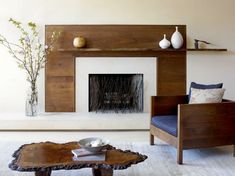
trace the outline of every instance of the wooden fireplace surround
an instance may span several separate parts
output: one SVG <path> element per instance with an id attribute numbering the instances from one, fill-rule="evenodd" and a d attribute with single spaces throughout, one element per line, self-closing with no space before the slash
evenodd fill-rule
<path id="1" fill-rule="evenodd" d="M 75 67 L 76 57 L 118 57 L 143 57 L 157 57 L 157 95 L 184 95 L 186 92 L 186 25 L 177 25 L 184 39 L 184 44 L 181 49 L 177 50 L 171 48 L 166 50 L 160 49 L 158 43 L 163 38 L 163 34 L 167 34 L 168 40 L 175 31 L 175 25 L 47 25 L 45 29 L 45 37 L 46 44 L 50 41 L 50 37 L 53 31 L 61 31 L 61 36 L 56 45 L 56 49 L 51 54 L 47 56 L 48 61 L 46 65 L 45 80 L 45 108 L 46 112 L 75 112 L 75 79 Z M 81 49 L 77 49 L 73 47 L 73 39 L 77 36 L 83 36 L 86 40 L 86 47 Z"/>

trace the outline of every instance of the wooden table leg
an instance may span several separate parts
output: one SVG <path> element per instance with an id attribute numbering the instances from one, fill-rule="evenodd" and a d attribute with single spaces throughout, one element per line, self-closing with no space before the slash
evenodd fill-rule
<path id="1" fill-rule="evenodd" d="M 50 176 L 51 174 L 51 170 L 46 170 L 48 171 L 37 171 L 35 172 L 35 176 Z"/>
<path id="2" fill-rule="evenodd" d="M 93 168 L 92 170 L 93 176 L 113 176 L 113 169 L 105 169 L 101 168 L 99 169 L 95 169 Z"/>

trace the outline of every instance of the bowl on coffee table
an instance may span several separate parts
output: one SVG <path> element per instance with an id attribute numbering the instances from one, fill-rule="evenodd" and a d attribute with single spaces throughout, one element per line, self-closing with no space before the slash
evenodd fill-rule
<path id="1" fill-rule="evenodd" d="M 101 152 L 104 147 L 109 143 L 109 141 L 104 139 L 95 137 L 90 137 L 92 138 L 85 138 L 78 141 L 79 146 L 84 149 L 91 152 L 98 153 L 96 152 Z"/>

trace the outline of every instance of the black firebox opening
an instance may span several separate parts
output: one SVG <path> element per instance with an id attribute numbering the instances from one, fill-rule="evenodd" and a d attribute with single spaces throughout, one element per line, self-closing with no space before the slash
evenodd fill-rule
<path id="1" fill-rule="evenodd" d="M 143 74 L 89 74 L 89 112 L 118 112 L 126 113 L 131 112 L 143 112 Z"/>

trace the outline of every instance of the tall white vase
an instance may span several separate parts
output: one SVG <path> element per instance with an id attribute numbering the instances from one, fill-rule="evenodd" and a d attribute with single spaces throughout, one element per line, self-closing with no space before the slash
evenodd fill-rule
<path id="1" fill-rule="evenodd" d="M 173 34 L 171 38 L 171 43 L 174 49 L 180 49 L 183 45 L 183 41 L 184 43 L 183 38 L 181 34 L 178 30 L 178 28 L 176 25 L 176 30 Z"/>
<path id="2" fill-rule="evenodd" d="M 171 42 L 167 40 L 166 35 L 167 34 L 164 34 L 164 38 L 159 42 L 159 46 L 163 49 L 165 49 L 169 48 L 171 43 L 169 43 Z"/>

